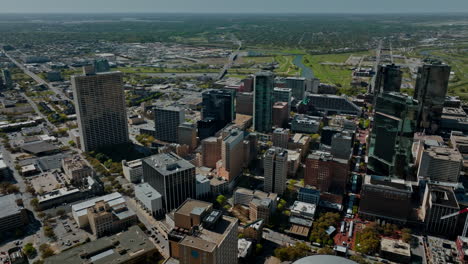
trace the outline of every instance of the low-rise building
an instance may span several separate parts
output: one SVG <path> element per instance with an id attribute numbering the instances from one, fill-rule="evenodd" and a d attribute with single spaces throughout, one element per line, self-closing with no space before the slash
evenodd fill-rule
<path id="1" fill-rule="evenodd" d="M 123 229 L 136 223 L 137 221 L 137 216 L 131 209 L 127 208 L 125 200 L 120 193 L 113 193 L 111 194 L 95 198 L 72 206 L 72 214 L 76 222 L 81 229 L 90 225 L 93 234 L 99 237 L 110 234 L 117 231 L 121 231 Z"/>
<path id="2" fill-rule="evenodd" d="M 136 160 L 130 161 L 123 160 L 122 163 L 122 168 L 124 176 L 128 181 L 132 183 L 136 183 L 141 182 L 143 174 L 142 162 L 141 158 Z"/>
<path id="3" fill-rule="evenodd" d="M 291 215 L 294 216 L 312 220 L 314 219 L 315 213 L 317 206 L 316 204 L 307 203 L 299 201 L 295 201 L 292 207 L 291 208 Z"/>
<path id="4" fill-rule="evenodd" d="M 89 176 L 82 183 L 79 187 L 66 186 L 43 193 L 37 196 L 38 200 L 38 209 L 44 210 L 61 205 L 74 202 L 88 198 L 94 196 L 102 191 L 102 187 L 96 180 Z"/>
<path id="5" fill-rule="evenodd" d="M 288 146 L 289 138 L 289 129 L 277 128 L 273 131 L 272 138 L 272 140 L 273 146 L 278 147 L 285 148 L 285 150 Z"/>
<path id="6" fill-rule="evenodd" d="M 305 188 L 303 187 L 299 189 L 297 198 L 299 201 L 318 205 L 320 200 L 320 191 L 316 189 L 310 188 Z"/>
<path id="7" fill-rule="evenodd" d="M 62 166 L 63 170 L 69 181 L 70 182 L 80 184 L 87 178 L 93 176 L 93 169 L 89 166 L 88 165 L 85 160 L 78 155 L 75 155 L 75 156 L 62 159 Z"/>
<path id="8" fill-rule="evenodd" d="M 244 205 L 248 205 L 253 198 L 254 197 L 253 195 L 254 191 L 249 189 L 238 187 L 234 192 L 233 198 L 234 200 L 234 205 L 240 204 Z"/>
<path id="9" fill-rule="evenodd" d="M 249 216 L 250 220 L 254 221 L 255 220 L 262 219 L 266 222 L 264 223 L 269 223 L 270 215 L 272 211 L 272 203 L 271 199 L 265 198 L 267 199 L 263 199 L 253 198 L 249 204 Z"/>
<path id="10" fill-rule="evenodd" d="M 302 114 L 296 114 L 291 122 L 291 128 L 292 132 L 297 133 L 302 133 L 313 134 L 318 132 L 320 127 L 320 125 L 322 118 L 317 116 L 310 116 Z"/>
<path id="11" fill-rule="evenodd" d="M 118 264 L 139 263 L 143 263 L 149 260 L 157 261 L 159 254 L 155 246 L 138 226 L 132 226 L 126 231 L 110 236 L 101 238 L 70 249 L 45 259 L 45 263 L 50 264 L 60 264 L 64 263 L 71 264 L 82 264 L 87 263 L 102 264 L 113 263 Z"/>
<path id="12" fill-rule="evenodd" d="M 261 241 L 262 239 L 263 229 L 265 221 L 266 220 L 260 219 L 258 219 L 248 224 L 243 227 L 243 231 L 244 237 L 252 239 L 257 241 Z"/>
<path id="13" fill-rule="evenodd" d="M 240 259 L 244 259 L 251 255 L 253 246 L 253 243 L 250 241 L 244 238 L 242 238 L 238 240 L 238 258 Z"/>
<path id="14" fill-rule="evenodd" d="M 400 240 L 389 239 L 387 238 L 382 238 L 380 244 L 380 256 L 385 259 L 395 262 L 400 263 L 410 263 L 411 259 L 411 252 L 410 245 Z"/>
<path id="15" fill-rule="evenodd" d="M 297 150 L 299 151 L 301 155 L 301 159 L 308 153 L 311 139 L 309 135 L 302 134 L 298 133 L 297 133 L 292 136 L 292 137 L 288 144 L 288 149 L 293 150 Z"/>
<path id="16" fill-rule="evenodd" d="M 135 197 L 141 204 L 145 209 L 148 212 L 154 216 L 161 216 L 164 212 L 162 204 L 162 197 L 160 193 L 159 193 L 152 187 L 147 183 L 141 183 L 136 185 L 135 185 L 134 189 Z"/>

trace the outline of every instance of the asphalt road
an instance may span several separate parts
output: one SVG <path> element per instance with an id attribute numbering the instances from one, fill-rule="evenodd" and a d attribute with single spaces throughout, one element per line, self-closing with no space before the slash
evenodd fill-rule
<path id="1" fill-rule="evenodd" d="M 28 70 L 23 64 L 19 62 L 6 52 L 3 50 L 4 53 L 10 60 L 12 62 L 18 67 L 23 70 L 23 72 L 29 76 L 33 79 L 39 84 L 43 84 L 45 85 L 51 90 L 58 95 L 59 95 L 65 100 L 70 100 L 62 91 L 55 87 L 51 84 L 47 82 L 40 77 L 34 73 Z"/>
<path id="2" fill-rule="evenodd" d="M 133 198 L 125 197 L 126 201 L 128 207 L 134 211 L 137 215 L 140 221 L 146 226 L 147 230 L 151 230 L 151 239 L 156 246 L 159 251 L 164 257 L 169 258 L 169 242 L 161 233 L 158 229 L 158 225 L 157 221 L 140 206 Z M 155 242 L 159 239 L 159 243 Z M 154 234 L 155 238 L 152 237 Z"/>

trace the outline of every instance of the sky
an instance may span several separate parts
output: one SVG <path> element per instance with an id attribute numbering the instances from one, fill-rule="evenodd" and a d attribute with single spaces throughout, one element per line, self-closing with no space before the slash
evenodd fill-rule
<path id="1" fill-rule="evenodd" d="M 415 12 L 422 13 L 468 12 L 468 0 L 0 0 L 0 13 L 131 13 L 135 12 L 156 13 L 411 13 Z"/>

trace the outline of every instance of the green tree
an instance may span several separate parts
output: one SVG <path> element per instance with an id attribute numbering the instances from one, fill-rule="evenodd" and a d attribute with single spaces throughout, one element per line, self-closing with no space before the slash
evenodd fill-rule
<path id="1" fill-rule="evenodd" d="M 311 137 L 311 141 L 314 142 L 318 142 L 320 138 L 320 134 L 313 134 L 309 137 Z"/>
<path id="2" fill-rule="evenodd" d="M 411 241 L 412 237 L 411 233 L 411 229 L 407 228 L 405 228 L 401 230 L 401 237 L 404 242 L 409 243 Z"/>
<path id="3" fill-rule="evenodd" d="M 274 250 L 274 256 L 278 258 L 282 261 L 293 261 L 300 258 L 307 256 L 310 252 L 310 247 L 306 245 L 308 244 L 302 243 L 296 243 L 295 245 L 291 246 L 278 248 Z"/>
<path id="4" fill-rule="evenodd" d="M 227 198 L 223 195 L 218 195 L 216 199 L 216 202 L 222 207 L 224 206 L 227 200 Z"/>
<path id="5" fill-rule="evenodd" d="M 24 245 L 23 250 L 24 254 L 29 258 L 30 258 L 37 254 L 37 250 L 36 249 L 33 245 L 32 243 L 28 243 Z"/>
<path id="6" fill-rule="evenodd" d="M 367 264 L 370 262 L 367 262 L 362 256 L 356 255 L 354 255 L 350 257 L 350 259 L 358 263 L 359 264 Z"/>
<path id="7" fill-rule="evenodd" d="M 52 227 L 48 225 L 45 225 L 44 228 L 44 234 L 46 237 L 53 238 L 55 237 L 55 235 L 54 231 Z"/>
<path id="8" fill-rule="evenodd" d="M 263 245 L 259 243 L 257 243 L 256 246 L 255 251 L 256 255 L 259 255 L 263 250 Z"/>
<path id="9" fill-rule="evenodd" d="M 313 224 L 311 233 L 310 238 L 309 236 L 310 241 L 314 241 L 321 244 L 329 244 L 330 237 L 329 236 L 326 232 L 327 228 L 331 226 L 337 226 L 339 222 L 340 218 L 340 214 L 336 213 L 327 212 L 327 213 L 321 215 Z M 333 245 L 333 240 L 332 243 Z"/>
<path id="10" fill-rule="evenodd" d="M 320 248 L 317 252 L 318 254 L 325 255 L 334 255 L 335 253 L 333 249 L 327 246 L 326 246 L 322 248 Z"/>
<path id="11" fill-rule="evenodd" d="M 31 198 L 30 204 L 36 211 L 37 209 L 39 204 L 39 200 L 37 198 L 33 198 L 32 200 Z"/>
<path id="12" fill-rule="evenodd" d="M 49 244 L 45 243 L 39 246 L 39 251 L 41 252 L 41 256 L 44 260 L 46 258 L 54 255 L 54 251 L 52 249 Z"/>
<path id="13" fill-rule="evenodd" d="M 379 231 L 377 227 L 373 225 L 371 225 L 356 234 L 356 245 L 355 250 L 361 253 L 366 254 L 372 254 L 378 251 L 380 244 L 380 236 Z"/>

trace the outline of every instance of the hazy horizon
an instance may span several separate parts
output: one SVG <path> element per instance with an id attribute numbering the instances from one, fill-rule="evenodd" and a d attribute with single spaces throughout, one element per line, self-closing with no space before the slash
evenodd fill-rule
<path id="1" fill-rule="evenodd" d="M 378 2 L 374 0 L 360 0 L 359 3 L 346 0 L 330 0 L 326 1 L 310 0 L 293 0 L 286 2 L 279 0 L 256 0 L 252 1 L 244 0 L 231 1 L 209 0 L 135 0 L 131 1 L 125 0 L 82 0 L 78 1 L 64 0 L 16 0 L 2 2 L 0 14 L 55 14 L 63 13 L 86 14 L 101 14 L 156 13 L 187 13 L 204 14 L 218 13 L 239 14 L 243 13 L 254 14 L 276 14 L 280 13 L 297 14 L 376 14 L 447 13 L 468 13 L 468 0 L 449 0 L 445 1 L 435 0 L 397 0 L 382 2 Z"/>

